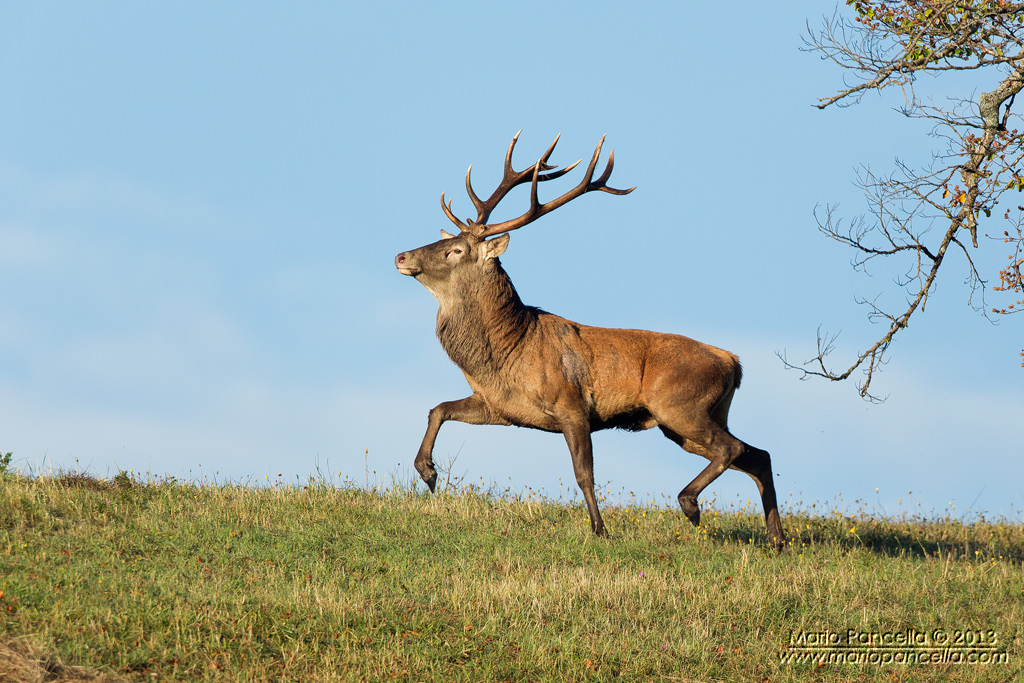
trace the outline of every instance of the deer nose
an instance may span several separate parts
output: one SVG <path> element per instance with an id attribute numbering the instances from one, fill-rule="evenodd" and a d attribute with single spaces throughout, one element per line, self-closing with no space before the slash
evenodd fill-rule
<path id="1" fill-rule="evenodd" d="M 402 252 L 395 257 L 395 266 L 402 274 L 409 275 L 415 275 L 420 272 L 419 268 L 412 265 L 413 261 L 410 252 Z"/>

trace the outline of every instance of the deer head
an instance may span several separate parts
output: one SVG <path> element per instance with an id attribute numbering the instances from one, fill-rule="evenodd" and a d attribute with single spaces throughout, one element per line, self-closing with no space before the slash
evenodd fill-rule
<path id="1" fill-rule="evenodd" d="M 502 181 L 486 200 L 481 200 L 472 187 L 470 166 L 466 176 L 466 190 L 477 211 L 476 219 L 459 220 L 451 210 L 451 200 L 445 204 L 445 194 L 441 194 L 441 206 L 445 214 L 459 230 L 458 236 L 442 230 L 442 240 L 396 256 L 395 264 L 400 273 L 417 278 L 443 305 L 453 291 L 466 287 L 482 271 L 494 266 L 496 258 L 504 252 L 509 242 L 508 232 L 523 227 L 581 195 L 595 190 L 618 195 L 629 194 L 634 188 L 619 190 L 606 185 L 614 166 L 614 151 L 609 153 L 607 164 L 599 179 L 593 179 L 604 141 L 604 136 L 596 147 L 584 178 L 575 187 L 553 200 L 543 203 L 538 200 L 538 184 L 561 177 L 575 168 L 580 161 L 558 170 L 548 160 L 559 140 L 559 135 L 533 166 L 520 171 L 512 170 L 512 155 L 521 130 L 513 138 L 507 150 Z M 515 187 L 531 181 L 530 206 L 520 217 L 488 225 L 487 220 L 500 201 Z"/>

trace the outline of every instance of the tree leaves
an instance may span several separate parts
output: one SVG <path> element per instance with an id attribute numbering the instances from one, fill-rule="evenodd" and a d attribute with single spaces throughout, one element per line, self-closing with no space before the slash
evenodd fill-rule
<path id="1" fill-rule="evenodd" d="M 936 151 L 930 166 L 914 170 L 898 162 L 894 174 L 880 177 L 867 171 L 861 182 L 875 221 L 860 220 L 843 229 L 829 210 L 819 230 L 856 251 L 854 266 L 859 268 L 875 258 L 903 260 L 906 276 L 897 283 L 906 290 L 906 309 L 889 311 L 874 300 L 867 302 L 870 320 L 888 322 L 887 330 L 842 372 L 828 369 L 824 358 L 834 350 L 828 336 L 819 335 L 818 354 L 797 370 L 839 382 L 859 368 L 865 375 L 859 391 L 867 399 L 874 372 L 883 366 L 896 333 L 908 327 L 910 318 L 924 308 L 951 247 L 965 258 L 972 299 L 976 294 L 983 301 L 974 307 L 985 312 L 986 277 L 976 268 L 971 250 L 979 249 L 978 222 L 989 218 L 1005 191 L 1024 192 L 1024 136 L 1008 124 L 1021 118 L 1013 109 L 1016 96 L 1024 87 L 1024 4 L 998 0 L 845 0 L 854 17 L 826 19 L 821 33 L 812 34 L 808 44 L 854 75 L 859 82 L 819 101 L 818 108 L 855 104 L 865 92 L 898 86 L 905 101 L 899 111 L 907 117 L 927 119 L 935 125 L 931 134 L 947 143 L 946 149 Z M 915 77 L 923 72 L 940 78 L 949 72 L 989 69 L 978 85 L 987 88 L 997 78 L 996 88 L 967 100 L 950 98 L 940 103 L 919 100 L 914 91 Z M 1010 267 L 999 272 L 1000 285 L 991 292 L 1022 292 L 1020 270 L 1024 260 L 1024 247 L 1019 236 L 1024 212 L 1020 207 L 1016 221 L 1017 239 L 1008 230 L 1002 241 L 1009 246 Z M 1024 300 L 986 310 L 999 316 L 1024 309 Z"/>

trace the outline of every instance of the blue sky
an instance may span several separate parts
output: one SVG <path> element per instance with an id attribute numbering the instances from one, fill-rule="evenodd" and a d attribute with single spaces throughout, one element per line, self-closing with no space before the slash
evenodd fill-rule
<path id="1" fill-rule="evenodd" d="M 842 84 L 843 73 L 800 49 L 807 22 L 819 24 L 822 4 L 805 0 L 728 22 L 712 3 L 508 3 L 350 4 L 202 3 L 6 4 L 0 17 L 0 356 L 0 445 L 25 470 L 86 469 L 102 476 L 124 470 L 255 482 L 327 472 L 350 479 L 408 477 L 430 406 L 467 395 L 465 380 L 434 339 L 435 301 L 420 285 L 394 271 L 394 254 L 434 241 L 448 224 L 437 203 L 444 190 L 460 215 L 470 215 L 462 177 L 471 162 L 479 189 L 497 182 L 506 145 L 518 129 L 517 168 L 532 162 L 561 131 L 553 161 L 561 165 L 589 155 L 603 133 L 616 153 L 614 184 L 639 187 L 630 196 L 589 195 L 513 235 L 502 261 L 525 301 L 586 324 L 674 331 L 739 353 L 746 373 L 729 421 L 736 435 L 772 452 L 783 502 L 865 504 L 884 514 L 974 512 L 1020 518 L 1020 426 L 1024 403 L 1018 353 L 1024 332 L 1020 318 L 994 326 L 968 307 L 962 264 L 950 264 L 924 314 L 903 333 L 874 389 L 891 397 L 882 406 L 862 402 L 851 383 L 802 382 L 774 356 L 812 357 L 816 328 L 841 332 L 837 364 L 878 334 L 854 296 L 900 298 L 884 271 L 868 278 L 849 269 L 850 253 L 816 232 L 814 206 L 838 202 L 849 217 L 867 210 L 853 183 L 858 164 L 883 172 L 897 159 L 926 161 L 936 140 L 892 110 L 899 98 L 870 96 L 854 108 L 822 112 L 811 105 Z M 467 481 L 557 493 L 576 489 L 562 437 L 528 430 L 448 424 L 443 426 L 434 457 Z M 705 464 L 654 432 L 595 434 L 596 475 L 609 495 L 670 500 Z M 721 502 L 756 498 L 752 481 L 729 471 L 705 493 Z M 519 213 L 526 194 L 512 194 L 495 218 Z"/>

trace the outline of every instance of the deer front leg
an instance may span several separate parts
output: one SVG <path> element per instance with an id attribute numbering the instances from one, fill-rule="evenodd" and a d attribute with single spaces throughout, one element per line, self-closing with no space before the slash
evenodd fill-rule
<path id="1" fill-rule="evenodd" d="M 593 532 L 598 535 L 607 535 L 598 506 L 594 488 L 593 459 L 590 425 L 585 422 L 569 424 L 563 427 L 563 433 L 571 454 L 576 481 L 584 496 L 590 517 Z"/>
<path id="2" fill-rule="evenodd" d="M 414 462 L 414 466 L 428 486 L 432 494 L 436 487 L 437 473 L 432 460 L 432 453 L 437 434 L 444 421 L 452 420 L 472 424 L 510 425 L 510 423 L 491 411 L 486 404 L 476 393 L 471 396 L 457 401 L 443 402 L 432 409 L 428 416 L 428 427 Z"/>

